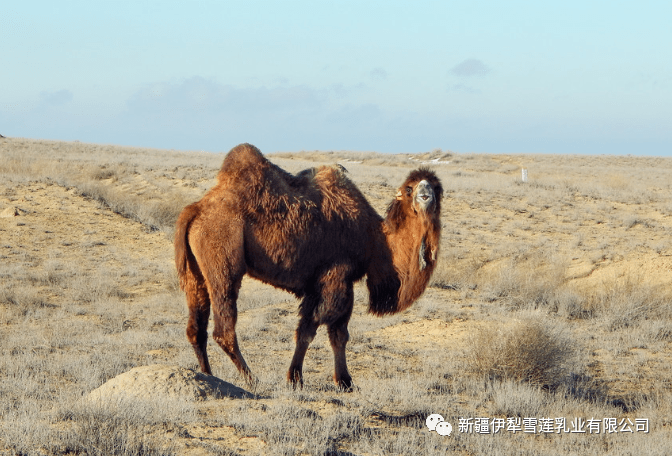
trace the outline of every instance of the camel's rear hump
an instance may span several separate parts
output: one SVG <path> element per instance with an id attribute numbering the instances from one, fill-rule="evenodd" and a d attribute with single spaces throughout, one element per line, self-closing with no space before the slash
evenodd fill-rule
<path id="1" fill-rule="evenodd" d="M 250 167 L 267 161 L 259 149 L 252 145 L 245 143 L 237 146 L 230 150 L 223 162 L 219 174 L 226 174 Z"/>

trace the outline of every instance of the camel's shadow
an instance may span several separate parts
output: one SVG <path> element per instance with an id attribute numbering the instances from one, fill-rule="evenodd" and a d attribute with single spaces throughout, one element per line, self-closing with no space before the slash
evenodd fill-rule
<path id="1" fill-rule="evenodd" d="M 196 373 L 196 379 L 207 384 L 211 392 L 210 394 L 216 399 L 222 399 L 226 398 L 237 399 L 252 399 L 256 400 L 263 399 L 270 399 L 270 396 L 264 396 L 240 387 L 214 376 L 203 373 Z"/>

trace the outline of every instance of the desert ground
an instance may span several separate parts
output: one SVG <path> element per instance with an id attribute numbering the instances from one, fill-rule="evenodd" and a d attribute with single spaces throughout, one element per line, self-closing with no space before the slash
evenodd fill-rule
<path id="1" fill-rule="evenodd" d="M 298 300 L 289 294 L 246 277 L 240 293 L 237 331 L 242 351 L 259 382 L 249 388 L 226 356 L 212 340 L 208 346 L 214 377 L 198 374 L 196 358 L 186 336 L 187 306 L 174 272 L 172 239 L 175 220 L 183 206 L 199 199 L 212 185 L 225 155 L 0 137 L 0 454 L 374 455 L 441 454 L 605 454 L 616 455 L 669 454 L 672 437 L 672 159 L 623 156 L 518 155 L 461 154 L 438 150 L 419 154 L 386 155 L 374 153 L 305 151 L 267 155 L 272 161 L 292 173 L 318 165 L 340 163 L 381 216 L 409 171 L 423 165 L 435 170 L 444 185 L 440 262 L 425 293 L 407 312 L 381 318 L 366 314 L 368 294 L 363 284 L 357 284 L 347 355 L 355 391 L 342 392 L 332 384 L 333 356 L 324 327 L 319 330 L 304 363 L 305 388 L 294 390 L 284 380 L 293 353 Z M 439 414 L 454 427 L 449 437 L 429 430 L 424 422 L 430 414 Z"/>

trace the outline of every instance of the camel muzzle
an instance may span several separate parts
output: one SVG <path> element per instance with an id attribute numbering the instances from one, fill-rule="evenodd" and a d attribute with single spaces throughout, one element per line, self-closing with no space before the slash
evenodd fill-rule
<path id="1" fill-rule="evenodd" d="M 426 211 L 430 208 L 434 201 L 434 194 L 433 190 L 431 186 L 426 180 L 422 180 L 417 186 L 415 190 L 415 200 L 420 210 Z"/>

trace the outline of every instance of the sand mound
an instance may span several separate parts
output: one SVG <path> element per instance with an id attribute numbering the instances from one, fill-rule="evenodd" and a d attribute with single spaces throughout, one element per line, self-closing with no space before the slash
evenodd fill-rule
<path id="1" fill-rule="evenodd" d="M 240 398 L 253 395 L 242 389 L 215 377 L 177 366 L 151 365 L 137 367 L 110 380 L 89 394 L 89 398 L 96 400 L 141 399 L 163 397 L 172 399 L 177 398 L 200 400 L 228 397 Z"/>
<path id="2" fill-rule="evenodd" d="M 21 211 L 18 208 L 14 207 L 8 207 L 0 212 L 0 217 L 13 217 L 21 215 Z"/>

